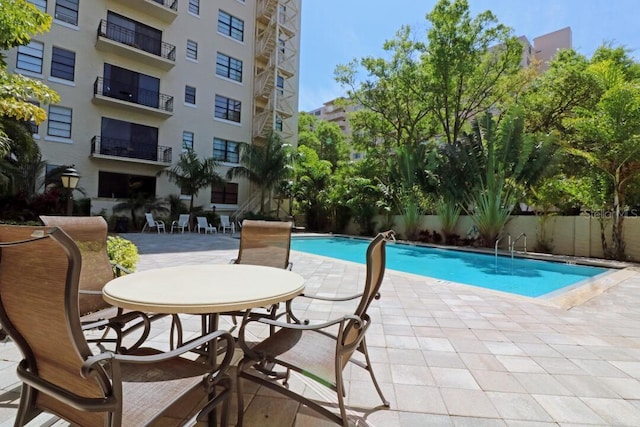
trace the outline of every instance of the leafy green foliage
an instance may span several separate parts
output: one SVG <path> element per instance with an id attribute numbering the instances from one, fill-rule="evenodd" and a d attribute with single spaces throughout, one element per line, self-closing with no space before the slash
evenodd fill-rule
<path id="1" fill-rule="evenodd" d="M 134 272 L 139 258 L 138 251 L 136 245 L 132 242 L 119 236 L 107 236 L 107 252 L 110 260 Z"/>
<path id="2" fill-rule="evenodd" d="M 162 171 L 158 174 L 163 174 L 167 175 L 170 181 L 175 183 L 183 191 L 190 196 L 190 201 L 188 211 L 192 215 L 194 212 L 194 199 L 203 188 L 214 185 L 222 185 L 226 181 L 215 171 L 219 164 L 215 159 L 209 158 L 201 160 L 193 150 L 189 149 L 181 155 L 177 163 L 170 169 Z"/>
<path id="3" fill-rule="evenodd" d="M 267 194 L 269 198 L 268 205 L 271 206 L 271 192 L 283 181 L 289 178 L 291 174 L 290 155 L 289 145 L 284 144 L 279 134 L 272 131 L 264 142 L 256 140 L 253 144 L 242 144 L 240 147 L 240 166 L 233 167 L 229 169 L 226 176 L 228 180 L 237 177 L 242 177 L 247 179 L 260 188 L 260 213 L 265 213 L 265 201 Z"/>
<path id="4" fill-rule="evenodd" d="M 440 219 L 442 232 L 445 237 L 445 241 L 449 241 L 451 236 L 453 235 L 460 215 L 462 210 L 460 205 L 456 202 L 452 200 L 440 199 L 436 204 L 436 213 Z"/>

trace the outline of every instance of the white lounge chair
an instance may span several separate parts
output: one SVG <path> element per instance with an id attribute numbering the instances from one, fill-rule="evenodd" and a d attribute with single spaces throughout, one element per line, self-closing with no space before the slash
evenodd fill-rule
<path id="1" fill-rule="evenodd" d="M 143 227 L 142 232 L 144 232 L 146 228 L 150 230 L 155 227 L 158 233 L 162 232 L 166 232 L 165 223 L 161 220 L 156 221 L 153 217 L 152 213 L 145 213 L 146 222 L 144 226 Z"/>
<path id="2" fill-rule="evenodd" d="M 207 218 L 205 217 L 197 217 L 197 231 L 199 234 L 201 230 L 204 230 L 205 234 L 209 233 L 217 233 L 217 229 L 213 226 L 207 222 Z"/>
<path id="3" fill-rule="evenodd" d="M 171 233 L 173 233 L 174 229 L 174 228 L 179 229 L 183 234 L 186 227 L 190 232 L 190 214 L 180 214 L 178 219 L 177 221 L 173 221 L 171 225 Z"/>
<path id="4" fill-rule="evenodd" d="M 227 229 L 233 234 L 234 232 L 235 234 L 235 223 L 230 221 L 230 219 L 229 215 L 220 215 L 220 232 L 225 233 Z"/>

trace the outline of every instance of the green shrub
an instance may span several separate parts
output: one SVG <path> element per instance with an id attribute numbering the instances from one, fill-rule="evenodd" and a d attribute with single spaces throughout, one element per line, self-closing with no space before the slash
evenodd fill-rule
<path id="1" fill-rule="evenodd" d="M 107 241 L 107 252 L 110 260 L 132 271 L 134 271 L 139 258 L 137 247 L 130 241 L 118 236 L 108 236 Z"/>

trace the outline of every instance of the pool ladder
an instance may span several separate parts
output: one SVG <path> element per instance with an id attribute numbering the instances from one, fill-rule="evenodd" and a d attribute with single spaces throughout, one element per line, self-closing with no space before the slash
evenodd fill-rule
<path id="1" fill-rule="evenodd" d="M 515 248 L 516 243 L 521 239 L 523 239 L 523 249 L 526 254 L 527 250 L 527 237 L 525 233 L 522 233 L 516 237 L 513 241 L 509 232 L 499 237 L 496 241 L 494 247 L 495 262 L 496 272 L 498 268 L 498 247 L 501 240 L 506 236 L 508 240 L 508 249 L 511 256 L 512 266 L 513 268 L 513 263 Z"/>

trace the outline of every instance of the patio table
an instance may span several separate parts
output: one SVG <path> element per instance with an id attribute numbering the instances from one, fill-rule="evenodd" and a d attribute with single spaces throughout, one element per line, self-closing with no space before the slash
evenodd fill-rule
<path id="1" fill-rule="evenodd" d="M 188 265 L 147 270 L 119 277 L 108 282 L 103 289 L 103 297 L 108 303 L 121 308 L 146 312 L 173 314 L 194 314 L 209 315 L 209 325 L 203 324 L 203 333 L 218 329 L 218 314 L 267 306 L 292 299 L 304 291 L 304 278 L 295 272 L 271 267 L 241 264 L 207 264 L 205 265 Z"/>

